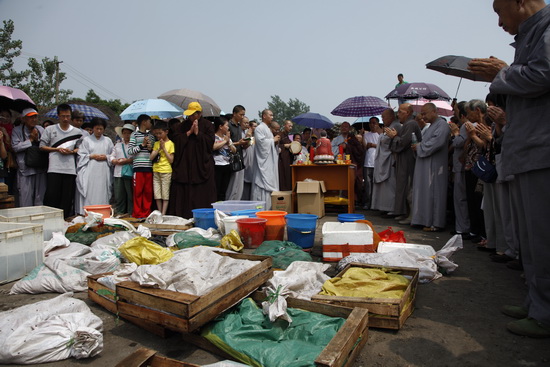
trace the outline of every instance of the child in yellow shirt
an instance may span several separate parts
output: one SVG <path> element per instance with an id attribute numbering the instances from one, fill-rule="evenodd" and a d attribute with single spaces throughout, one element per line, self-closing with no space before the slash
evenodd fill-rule
<path id="1" fill-rule="evenodd" d="M 150 157 L 153 162 L 153 190 L 158 210 L 164 215 L 166 214 L 169 201 L 169 195 L 172 172 L 172 166 L 174 155 L 174 144 L 168 137 L 168 125 L 162 121 L 155 124 L 152 131 L 156 138 Z"/>

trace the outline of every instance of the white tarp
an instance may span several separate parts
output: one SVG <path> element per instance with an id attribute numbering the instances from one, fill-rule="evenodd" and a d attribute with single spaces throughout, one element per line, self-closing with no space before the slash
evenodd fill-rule
<path id="1" fill-rule="evenodd" d="M 441 250 L 437 251 L 435 256 L 431 257 L 426 257 L 414 252 L 403 249 L 399 249 L 385 253 L 371 253 L 353 254 L 342 259 L 338 264 L 338 269 L 341 270 L 349 263 L 363 263 L 375 265 L 386 266 L 406 267 L 419 269 L 419 283 L 427 283 L 439 278 L 443 275 L 438 271 L 438 266 L 444 269 L 448 273 L 452 272 L 459 266 L 450 260 L 453 253 L 458 250 L 463 248 L 462 237 L 459 235 L 455 235 L 449 240 Z"/>
<path id="2" fill-rule="evenodd" d="M 36 364 L 62 360 L 72 357 L 78 359 L 92 357 L 100 353 L 103 348 L 103 325 L 101 319 L 93 314 L 83 301 L 72 298 L 72 293 L 66 293 L 55 298 L 24 306 L 0 313 L 0 364 Z"/>
<path id="3" fill-rule="evenodd" d="M 259 263 L 259 261 L 240 260 L 225 256 L 218 255 L 212 248 L 201 246 L 176 251 L 171 259 L 161 264 L 155 265 L 140 265 L 130 278 L 143 286 L 158 288 L 200 296 L 205 294 L 216 287 L 238 276 Z"/>

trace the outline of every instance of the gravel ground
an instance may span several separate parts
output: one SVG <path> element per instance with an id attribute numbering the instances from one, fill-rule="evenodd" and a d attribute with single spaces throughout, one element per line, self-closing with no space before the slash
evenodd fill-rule
<path id="1" fill-rule="evenodd" d="M 455 272 L 428 284 L 418 285 L 415 310 L 400 331 L 369 329 L 369 340 L 352 366 L 550 366 L 550 344 L 547 338 L 539 340 L 516 336 L 506 331 L 506 324 L 512 320 L 498 311 L 503 304 L 521 304 L 526 294 L 526 289 L 520 271 L 508 269 L 505 265 L 491 262 L 485 252 L 477 251 L 476 246 L 469 241 L 465 241 L 463 250 L 457 252 L 452 260 L 460 266 Z M 177 335 L 162 339 L 114 316 L 87 299 L 86 293 L 79 293 L 74 297 L 85 300 L 95 314 L 102 318 L 104 325 L 104 349 L 100 356 L 85 360 L 66 360 L 42 366 L 113 366 L 141 346 L 156 350 L 162 355 L 188 362 L 200 364 L 212 363 L 220 359 L 185 342 Z M 376 212 L 363 212 L 379 231 L 391 226 L 396 230 L 403 229 L 408 242 L 431 245 L 438 251 L 451 236 L 449 232 L 429 233 L 396 224 L 396 220 L 380 218 Z M 0 285 L 0 311 L 55 297 L 57 294 L 25 295 L 6 295 L 12 284 Z M 321 256 L 321 233 L 319 224 L 313 256 Z M 336 214 L 329 214 L 319 222 L 336 221 Z"/>

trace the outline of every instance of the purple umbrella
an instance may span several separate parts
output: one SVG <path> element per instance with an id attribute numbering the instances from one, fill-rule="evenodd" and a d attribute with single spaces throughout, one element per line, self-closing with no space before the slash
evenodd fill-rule
<path id="1" fill-rule="evenodd" d="M 433 84 L 418 82 L 410 83 L 404 84 L 391 91 L 388 95 L 385 96 L 386 99 L 413 99 L 422 98 L 430 100 L 449 100 L 452 98 L 439 87 Z"/>
<path id="2" fill-rule="evenodd" d="M 26 108 L 36 108 L 35 104 L 29 96 L 23 91 L 19 89 L 14 88 L 7 86 L 0 86 L 0 106 L 9 108 L 16 111 L 21 112 Z"/>
<path id="3" fill-rule="evenodd" d="M 325 129 L 332 128 L 335 124 L 326 117 L 317 113 L 312 113 L 308 112 L 292 118 L 292 121 L 300 125 L 309 127 L 314 128 L 321 128 Z"/>
<path id="4" fill-rule="evenodd" d="M 372 116 L 382 113 L 385 109 L 390 108 L 387 102 L 386 102 L 380 98 L 371 96 L 355 96 L 347 99 L 338 105 L 331 113 L 332 114 L 337 116 L 352 117 Z"/>

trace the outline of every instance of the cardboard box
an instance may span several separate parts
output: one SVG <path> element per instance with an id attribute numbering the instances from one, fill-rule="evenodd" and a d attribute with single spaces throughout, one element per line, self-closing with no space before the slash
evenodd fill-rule
<path id="1" fill-rule="evenodd" d="M 272 203 L 271 210 L 282 211 L 289 213 L 293 213 L 292 206 L 292 191 L 273 191 L 271 197 L 271 201 Z"/>
<path id="2" fill-rule="evenodd" d="M 320 218 L 325 215 L 324 198 L 324 194 L 326 191 L 324 181 L 300 181 L 296 183 L 297 207 L 297 212 L 303 214 L 312 214 L 316 215 Z"/>

